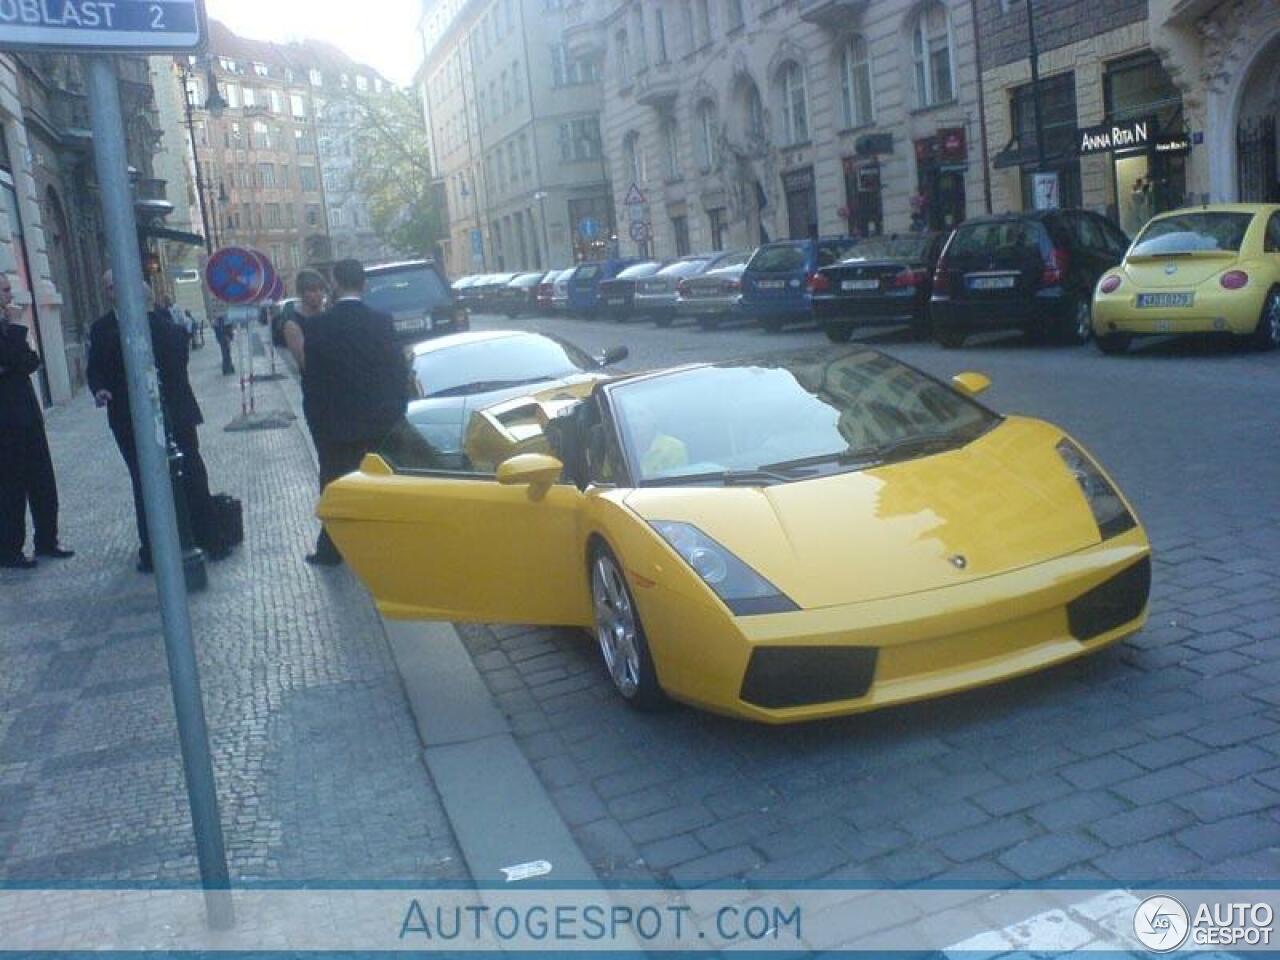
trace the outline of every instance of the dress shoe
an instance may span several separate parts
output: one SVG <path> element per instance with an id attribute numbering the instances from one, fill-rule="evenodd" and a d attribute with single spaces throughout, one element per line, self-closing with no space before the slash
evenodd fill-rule
<path id="1" fill-rule="evenodd" d="M 58 559 L 64 559 L 74 557 L 75 551 L 63 548 L 56 545 L 49 548 L 37 548 L 34 552 L 37 557 L 42 557 Z"/>
<path id="2" fill-rule="evenodd" d="M 319 552 L 315 552 L 310 554 L 306 555 L 305 559 L 308 564 L 319 566 L 340 566 L 343 562 L 341 556 L 334 554 L 324 554 Z"/>
<path id="3" fill-rule="evenodd" d="M 21 554 L 15 556 L 0 558 L 0 568 L 15 569 L 25 570 L 37 567 L 37 560 L 28 558 Z"/>

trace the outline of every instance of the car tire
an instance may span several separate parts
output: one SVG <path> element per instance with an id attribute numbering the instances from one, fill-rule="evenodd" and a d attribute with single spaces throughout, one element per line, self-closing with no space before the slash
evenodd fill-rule
<path id="1" fill-rule="evenodd" d="M 1265 301 L 1257 324 L 1251 338 L 1253 346 L 1260 351 L 1268 351 L 1280 347 L 1280 288 L 1273 288 L 1269 293 Z"/>
<path id="2" fill-rule="evenodd" d="M 597 543 L 591 553 L 590 566 L 590 586 L 595 635 L 606 671 L 617 693 L 629 704 L 639 709 L 652 709 L 666 700 L 658 680 L 639 615 L 621 566 L 612 551 L 602 543 Z"/>
<path id="3" fill-rule="evenodd" d="M 1064 321 L 1061 338 L 1066 345 L 1079 345 L 1087 342 L 1092 333 L 1092 301 L 1086 294 L 1076 299 L 1071 313 Z"/>
<path id="4" fill-rule="evenodd" d="M 965 332 L 956 328 L 942 324 L 935 324 L 933 330 L 933 337 L 944 349 L 958 349 L 964 346 L 967 336 Z"/>
<path id="5" fill-rule="evenodd" d="M 1122 355 L 1128 351 L 1132 338 L 1130 334 L 1116 333 L 1096 335 L 1095 341 L 1098 348 L 1104 355 Z"/>
<path id="6" fill-rule="evenodd" d="M 824 331 L 829 341 L 833 343 L 846 343 L 850 341 L 854 331 L 852 325 L 848 324 L 831 324 L 824 327 Z"/>

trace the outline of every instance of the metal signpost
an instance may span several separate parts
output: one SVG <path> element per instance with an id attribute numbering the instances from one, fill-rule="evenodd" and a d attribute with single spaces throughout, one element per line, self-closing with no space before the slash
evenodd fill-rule
<path id="1" fill-rule="evenodd" d="M 116 302 L 147 525 L 150 535 L 167 657 L 208 923 L 217 930 L 234 925 L 229 878 L 188 607 L 173 491 L 169 478 L 165 428 L 146 307 L 143 276 L 127 166 L 123 121 L 112 52 L 189 53 L 200 47 L 206 30 L 202 0 L 167 0 L 163 2 L 78 0 L 0 2 L 0 48 L 56 49 L 84 55 L 96 169 L 115 284 Z"/>

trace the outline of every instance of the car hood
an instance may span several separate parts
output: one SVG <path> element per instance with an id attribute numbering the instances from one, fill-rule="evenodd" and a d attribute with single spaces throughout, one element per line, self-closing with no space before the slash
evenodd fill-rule
<path id="1" fill-rule="evenodd" d="M 760 488 L 695 486 L 638 488 L 627 496 L 626 504 L 644 519 L 691 522 L 764 576 L 801 607 L 810 609 L 906 595 L 980 579 L 1075 552 L 1100 541 L 1099 532 L 1079 487 L 1054 448 L 1063 432 L 1040 421 L 1011 418 L 964 448 L 873 469 Z"/>

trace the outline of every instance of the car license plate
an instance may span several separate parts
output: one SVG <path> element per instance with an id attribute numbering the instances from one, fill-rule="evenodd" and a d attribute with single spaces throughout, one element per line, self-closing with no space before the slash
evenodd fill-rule
<path id="1" fill-rule="evenodd" d="M 1016 276 L 985 276 L 983 277 L 971 277 L 968 281 L 970 290 L 994 290 L 1011 289 L 1015 286 Z"/>
<path id="2" fill-rule="evenodd" d="M 1184 293 L 1147 293 L 1138 295 L 1136 305 L 1140 308 L 1146 308 L 1189 307 L 1193 305 L 1194 295 L 1188 291 Z"/>
<path id="3" fill-rule="evenodd" d="M 613 298 L 608 298 L 606 302 L 609 306 L 620 306 L 625 304 L 625 298 L 619 297 L 615 297 Z"/>
<path id="4" fill-rule="evenodd" d="M 394 323 L 394 329 L 398 332 L 410 332 L 428 329 L 428 321 L 424 318 L 418 318 L 416 319 L 401 320 Z"/>
<path id="5" fill-rule="evenodd" d="M 783 289 L 785 285 L 785 281 L 779 280 L 769 280 L 767 281 L 758 281 L 756 286 L 760 289 L 770 290 Z"/>
<path id="6" fill-rule="evenodd" d="M 877 279 L 845 281 L 841 282 L 841 289 L 845 291 L 867 291 L 879 289 L 880 284 Z"/>

